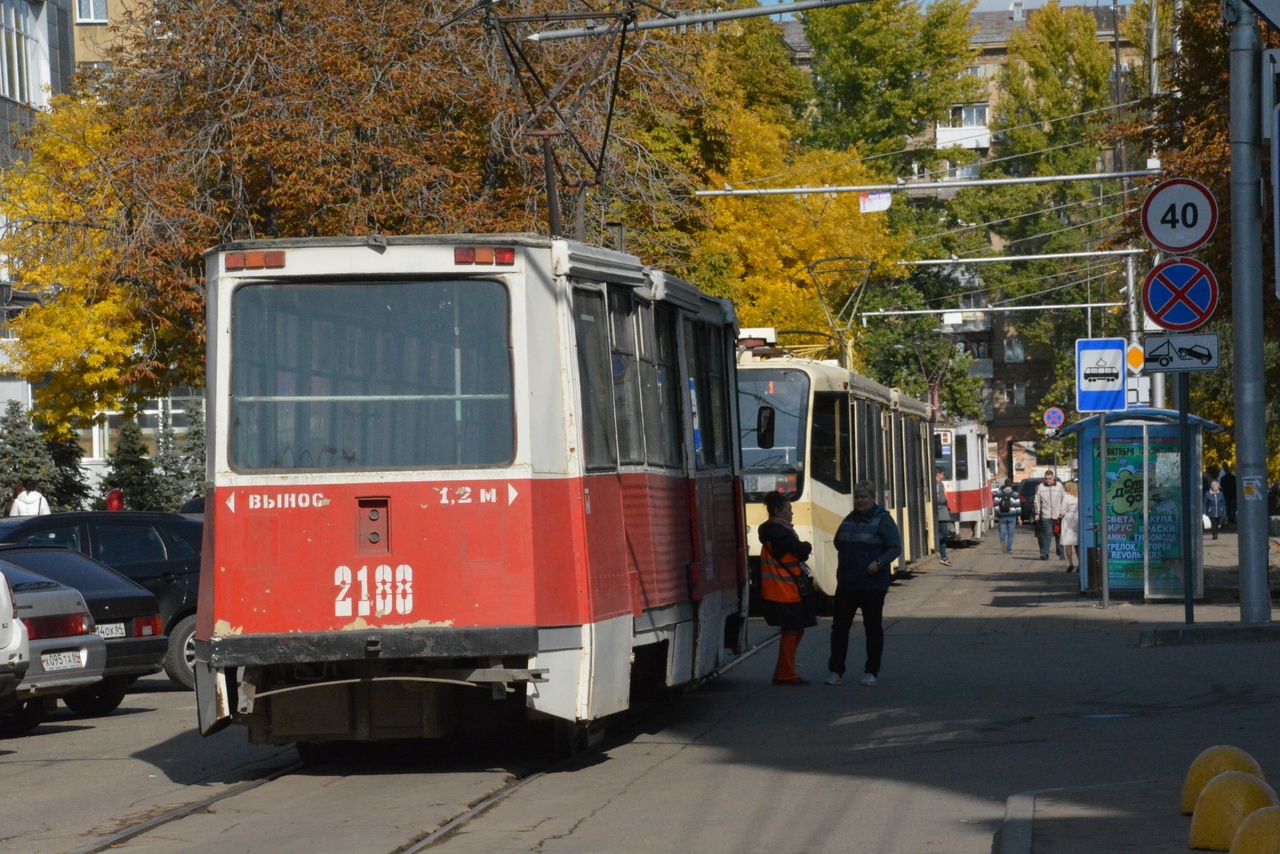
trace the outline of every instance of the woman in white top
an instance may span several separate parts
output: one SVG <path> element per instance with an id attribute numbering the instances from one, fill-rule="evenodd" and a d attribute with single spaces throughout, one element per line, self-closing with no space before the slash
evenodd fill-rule
<path id="1" fill-rule="evenodd" d="M 1065 571 L 1072 572 L 1077 571 L 1079 552 L 1079 512 L 1078 485 L 1075 481 L 1063 484 L 1066 494 L 1063 507 L 1063 514 L 1061 522 L 1061 544 L 1064 548 L 1068 565 Z"/>

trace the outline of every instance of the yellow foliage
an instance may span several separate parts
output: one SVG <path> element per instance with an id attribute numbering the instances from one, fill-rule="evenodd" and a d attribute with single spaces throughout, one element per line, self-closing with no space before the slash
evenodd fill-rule
<path id="1" fill-rule="evenodd" d="M 48 114 L 39 114 L 24 143 L 31 155 L 0 173 L 0 211 L 7 225 L 0 237 L 0 249 L 17 289 L 40 294 L 40 302 L 9 322 L 14 337 L 2 343 L 16 373 L 35 386 L 36 412 L 54 432 L 64 435 L 103 412 L 117 406 L 127 385 L 120 380 L 133 361 L 142 330 L 135 313 L 135 295 L 130 288 L 110 280 L 112 257 L 106 236 L 118 211 L 105 162 L 110 143 L 109 129 L 98 117 L 93 103 L 60 98 Z"/>
<path id="2" fill-rule="evenodd" d="M 832 332 L 807 264 L 827 258 L 852 255 L 874 261 L 877 277 L 901 275 L 892 264 L 899 259 L 902 245 L 888 234 L 884 213 L 861 214 L 858 193 L 823 194 L 820 190 L 807 196 L 781 195 L 712 198 L 707 201 L 709 226 L 700 237 L 696 251 L 705 267 L 713 264 L 720 271 L 726 296 L 734 301 L 741 325 Z M 750 110 L 736 109 L 726 119 L 726 128 L 733 141 L 733 151 L 726 174 L 714 176 L 713 186 L 727 185 L 739 189 L 773 186 L 870 184 L 880 182 L 859 163 L 857 151 L 819 150 L 798 154 L 787 127 Z M 848 273 L 821 279 L 829 311 L 836 314 L 853 288 L 861 283 L 866 265 L 855 265 Z M 775 175 L 774 181 L 757 182 Z"/>

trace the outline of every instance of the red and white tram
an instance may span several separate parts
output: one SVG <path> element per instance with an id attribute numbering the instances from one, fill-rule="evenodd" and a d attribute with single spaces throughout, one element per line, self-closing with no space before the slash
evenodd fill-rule
<path id="1" fill-rule="evenodd" d="M 231 722 L 247 726 L 251 742 L 276 744 L 439 736 L 486 716 L 496 705 L 560 721 L 581 736 L 588 723 L 628 708 L 633 671 L 672 686 L 707 675 L 745 642 L 746 571 L 734 389 L 735 318 L 732 306 L 623 253 L 531 235 L 286 239 L 229 244 L 207 252 L 209 465 L 205 544 L 195 648 L 200 728 L 206 735 Z"/>
<path id="2" fill-rule="evenodd" d="M 978 540 L 994 525 L 994 503 L 987 464 L 988 431 L 986 425 L 976 422 L 960 422 L 955 424 L 937 425 L 934 429 L 934 451 L 935 465 L 943 469 L 956 535 L 960 540 Z"/>

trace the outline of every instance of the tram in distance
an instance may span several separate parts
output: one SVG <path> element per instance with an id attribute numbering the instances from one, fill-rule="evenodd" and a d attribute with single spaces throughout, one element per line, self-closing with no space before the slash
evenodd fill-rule
<path id="1" fill-rule="evenodd" d="M 952 515 L 954 535 L 961 540 L 978 540 L 994 526 L 994 502 L 987 464 L 988 431 L 985 425 L 977 422 L 968 421 L 935 426 L 933 435 L 935 464 L 943 470 Z"/>
<path id="2" fill-rule="evenodd" d="M 779 491 L 791 498 L 797 534 L 815 547 L 808 562 L 819 590 L 828 596 L 835 594 L 837 560 L 833 538 L 842 519 L 852 511 L 852 484 L 867 479 L 878 487 L 877 502 L 893 516 L 903 536 L 903 553 L 892 569 L 898 574 L 936 548 L 932 500 L 931 411 L 928 404 L 886 387 L 838 365 L 794 357 L 777 348 L 773 329 L 742 330 L 740 341 L 738 380 L 739 411 L 742 424 L 743 483 L 752 578 L 758 580 L 760 543 L 756 531 L 767 518 L 763 503 L 766 493 Z"/>
<path id="3" fill-rule="evenodd" d="M 206 252 L 210 445 L 204 557 L 195 647 L 198 712 L 202 734 L 240 723 L 253 743 L 297 743 L 305 758 L 327 742 L 439 737 L 455 731 L 543 718 L 579 746 L 601 729 L 592 723 L 629 707 L 633 681 L 652 687 L 683 685 L 706 675 L 745 646 L 746 559 L 733 388 L 736 320 L 732 306 L 620 252 L 527 234 L 277 240 L 229 244 Z"/>

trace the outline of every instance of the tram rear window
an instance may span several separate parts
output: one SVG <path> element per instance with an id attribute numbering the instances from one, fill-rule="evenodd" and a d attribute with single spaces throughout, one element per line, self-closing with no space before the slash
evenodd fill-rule
<path id="1" fill-rule="evenodd" d="M 808 402 L 810 385 L 808 376 L 802 371 L 784 369 L 741 370 L 737 374 L 744 486 L 750 500 L 761 500 L 763 493 L 780 490 L 794 497 L 802 491 Z M 774 440 L 771 448 L 760 448 L 756 430 L 759 410 L 766 405 L 774 410 Z"/>
<path id="2" fill-rule="evenodd" d="M 230 464 L 237 470 L 348 470 L 502 466 L 511 463 L 515 448 L 507 290 L 495 281 L 366 282 L 242 286 L 233 296 Z"/>

